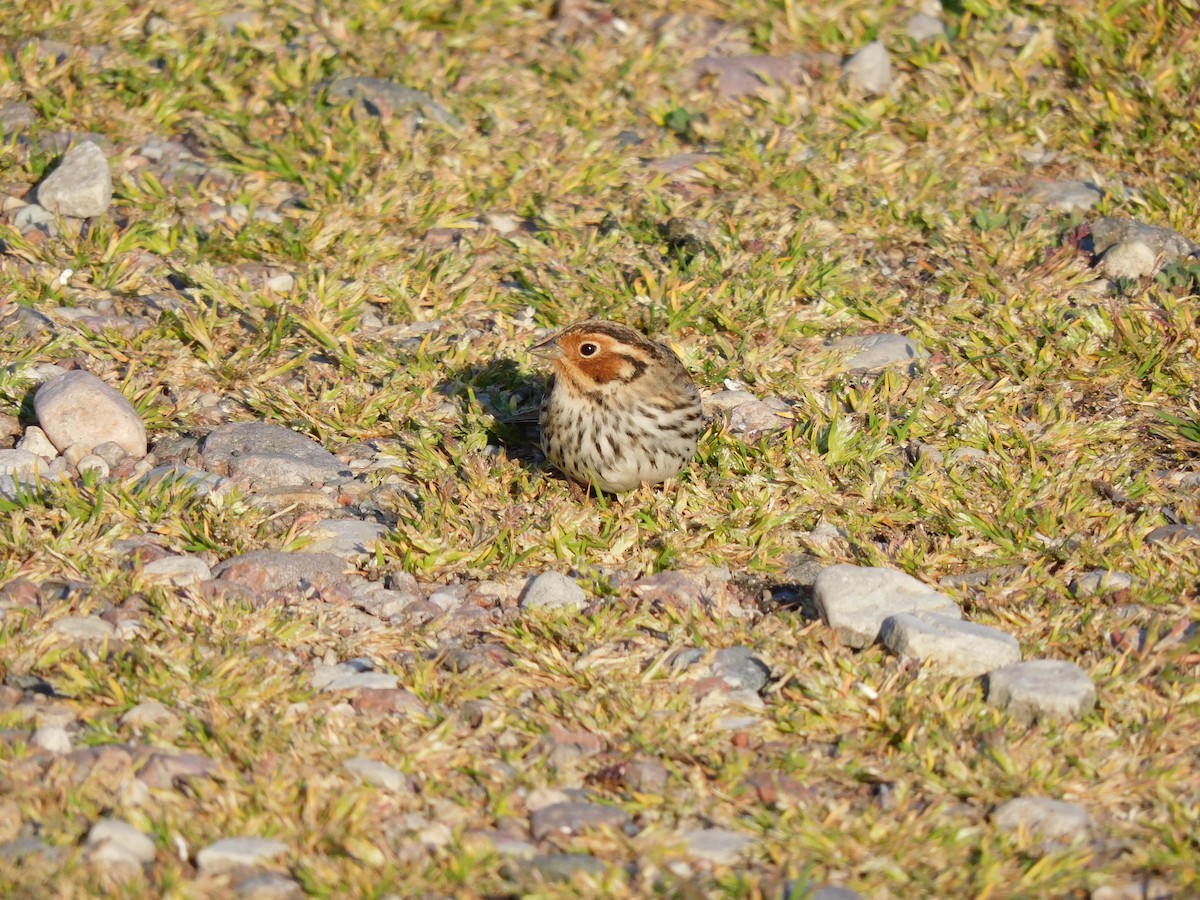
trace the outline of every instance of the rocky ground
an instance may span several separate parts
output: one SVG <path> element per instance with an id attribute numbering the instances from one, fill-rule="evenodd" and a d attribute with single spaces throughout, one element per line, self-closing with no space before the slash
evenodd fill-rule
<path id="1" fill-rule="evenodd" d="M 703 896 L 760 897 L 1069 896 L 1113 900 L 1191 896 L 1199 889 L 1200 427 L 1195 89 L 1200 43 L 1188 4 L 894 3 L 519 4 L 187 3 L 121 9 L 81 0 L 0 10 L 0 617 L 0 894 L 18 896 Z M 709 422 L 696 459 L 676 481 L 619 497 L 580 497 L 546 466 L 517 414 L 536 406 L 546 376 L 526 349 L 554 328 L 590 315 L 626 321 L 673 345 L 697 380 Z"/>

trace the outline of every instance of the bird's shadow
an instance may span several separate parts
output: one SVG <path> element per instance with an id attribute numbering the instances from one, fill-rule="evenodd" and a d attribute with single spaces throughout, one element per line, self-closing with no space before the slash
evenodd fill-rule
<path id="1" fill-rule="evenodd" d="M 489 443 L 503 448 L 507 456 L 531 470 L 542 470 L 544 458 L 540 450 L 538 417 L 540 404 L 548 386 L 548 376 L 523 371 L 515 360 L 498 356 L 485 364 L 470 364 L 457 369 L 449 369 L 436 390 L 450 401 L 459 405 L 466 421 L 486 415 L 492 419 L 485 428 Z"/>

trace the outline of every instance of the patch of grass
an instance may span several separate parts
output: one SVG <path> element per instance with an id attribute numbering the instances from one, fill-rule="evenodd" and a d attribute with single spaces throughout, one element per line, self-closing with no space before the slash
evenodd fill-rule
<path id="1" fill-rule="evenodd" d="M 493 0 L 458 5 L 328 2 L 315 9 L 211 1 L 123 10 L 89 0 L 0 11 L 0 102 L 25 102 L 37 124 L 0 142 L 1 195 L 21 198 L 57 161 L 56 131 L 102 135 L 116 179 L 110 214 L 51 239 L 0 224 L 0 309 L 46 315 L 0 334 L 0 411 L 30 425 L 38 364 L 80 365 L 123 389 L 157 441 L 232 417 L 287 426 L 352 456 L 369 441 L 391 464 L 370 473 L 372 510 L 393 526 L 363 574 L 411 573 L 428 586 L 574 569 L 596 604 L 574 617 L 496 613 L 465 638 L 429 625 L 368 620 L 349 598 L 306 596 L 267 604 L 145 583 L 125 541 L 139 536 L 213 564 L 246 551 L 302 545 L 308 518 L 237 492 L 210 498 L 183 484 L 50 480 L 0 505 L 0 583 L 23 577 L 42 585 L 41 603 L 3 609 L 0 670 L 11 686 L 42 678 L 62 696 L 0 710 L 0 843 L 32 833 L 67 853 L 0 872 L 0 894 L 95 894 L 103 885 L 78 846 L 101 815 L 123 817 L 153 837 L 159 853 L 128 894 L 219 894 L 229 886 L 193 868 L 196 851 L 224 835 L 278 836 L 290 849 L 280 866 L 311 895 L 648 895 L 779 896 L 785 884 L 846 883 L 868 896 L 1060 896 L 1155 875 L 1183 896 L 1195 890 L 1197 680 L 1195 544 L 1148 544 L 1154 527 L 1200 519 L 1192 478 L 1200 435 L 1196 262 L 1185 258 L 1106 294 L 1079 242 L 1081 218 L 1033 206 L 1026 193 L 1038 181 L 1087 179 L 1106 192 L 1095 213 L 1128 216 L 1196 235 L 1195 4 L 946 2 L 947 39 L 918 45 L 902 35 L 906 5 L 861 1 L 585 5 L 583 24 L 547 19 L 544 6 Z M 547 373 L 528 351 L 538 331 L 592 315 L 626 321 L 673 345 L 705 394 L 735 382 L 793 405 L 788 428 L 750 441 L 714 420 L 686 472 L 664 488 L 580 502 L 545 466 L 513 415 L 536 405 Z M 1011 577 L 957 593 L 973 619 L 1014 633 L 1026 654 L 1075 660 L 1095 678 L 1101 702 L 1081 723 L 1024 727 L 986 705 L 978 683 L 942 679 L 874 648 L 853 654 L 796 613 L 757 603 L 746 578 L 779 579 L 804 551 L 830 562 L 897 567 L 924 580 L 1011 565 Z M 529 791 L 584 786 L 634 816 L 638 832 L 553 836 L 538 849 L 596 854 L 607 875 L 531 886 L 475 833 L 525 822 Z M 888 47 L 898 81 L 887 97 L 856 97 L 830 70 L 744 98 L 726 98 L 688 73 L 703 55 L 849 53 L 877 37 Z M 131 789 L 141 758 L 82 771 L 29 745 L 45 707 L 70 711 L 76 747 L 198 752 L 219 762 L 219 776 L 176 789 Z M 677 648 L 750 645 L 773 669 L 757 725 L 731 733 L 721 722 L 736 711 L 694 694 L 666 664 Z M 987 822 L 990 807 L 1023 793 L 1072 799 L 1089 807 L 1102 839 L 1048 850 Z M 316 663 L 362 656 L 396 677 L 427 713 L 360 714 L 310 684 Z M 861 333 L 905 333 L 932 354 L 918 372 L 844 373 L 825 339 Z M 329 78 L 379 76 L 424 92 L 462 123 L 326 102 Z M 756 837 L 746 863 L 688 875 L 674 865 L 676 832 L 706 824 Z M 629 591 L 635 575 L 724 566 L 734 581 L 694 608 L 675 608 Z M 142 608 L 140 633 L 103 644 L 70 645 L 52 631 L 64 616 L 117 613 Z M 662 794 L 638 794 L 596 779 L 598 771 L 632 757 L 658 759 L 668 774 Z M 360 784 L 342 765 L 354 755 L 380 760 L 418 780 L 411 794 Z M 1117 595 L 1076 599 L 1067 586 L 1093 568 L 1127 571 L 1138 581 Z M 700 219 L 714 228 L 714 247 L 683 253 L 664 237 L 671 217 Z M 121 716 L 149 698 L 168 704 L 179 721 L 142 730 Z M 760 769 L 794 778 L 793 793 L 766 800 L 746 783 Z M 596 753 L 555 752 L 553 727 L 597 734 Z M 506 653 L 510 665 L 459 669 L 458 645 Z M 693 168 L 669 174 L 647 164 L 690 152 L 706 154 Z M 130 320 L 120 328 L 63 315 L 86 307 Z M 189 165 L 175 169 L 150 141 L 174 141 Z M 833 525 L 846 540 L 814 547 L 816 525 Z M 911 463 L 913 441 L 945 454 Z M 295 283 L 268 290 L 264 278 L 283 272 Z M 161 315 L 144 299 L 177 300 Z"/>

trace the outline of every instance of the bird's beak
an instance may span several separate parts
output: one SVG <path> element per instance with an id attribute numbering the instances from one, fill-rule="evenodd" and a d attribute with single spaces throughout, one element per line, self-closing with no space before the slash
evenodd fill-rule
<path id="1" fill-rule="evenodd" d="M 531 353 L 544 359 L 552 360 L 557 359 L 563 354 L 557 342 L 559 335 L 555 334 L 550 337 L 530 347 L 529 349 Z"/>

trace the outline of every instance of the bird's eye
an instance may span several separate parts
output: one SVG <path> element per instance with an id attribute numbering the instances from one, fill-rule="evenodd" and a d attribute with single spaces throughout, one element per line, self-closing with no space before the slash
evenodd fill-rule
<path id="1" fill-rule="evenodd" d="M 588 358 L 595 356 L 599 349 L 597 344 L 590 342 L 584 342 L 579 347 L 579 353 L 581 357 Z"/>

